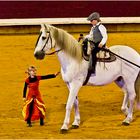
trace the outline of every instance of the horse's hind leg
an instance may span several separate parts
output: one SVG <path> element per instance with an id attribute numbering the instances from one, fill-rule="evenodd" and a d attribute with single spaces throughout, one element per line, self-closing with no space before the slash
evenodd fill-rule
<path id="1" fill-rule="evenodd" d="M 125 114 L 126 117 L 128 114 L 128 94 L 125 89 L 122 89 L 124 93 L 124 97 L 123 102 L 121 107 L 121 111 Z"/>
<path id="2" fill-rule="evenodd" d="M 78 128 L 80 123 L 80 119 L 79 106 L 78 107 L 79 103 L 77 95 L 76 98 L 74 102 L 75 116 L 74 122 L 72 124 L 72 128 L 76 129 L 77 128 Z"/>
<path id="3" fill-rule="evenodd" d="M 128 125 L 132 122 L 133 118 L 133 111 L 134 103 L 136 95 L 134 85 L 133 83 L 129 84 L 127 86 L 128 97 L 129 101 L 129 105 L 128 114 L 126 118 L 123 122 L 124 125 Z"/>
<path id="4" fill-rule="evenodd" d="M 123 91 L 124 93 L 124 97 L 123 102 L 121 108 L 122 111 L 127 117 L 128 113 L 128 93 L 127 92 L 125 83 L 122 77 L 118 77 L 115 82 Z"/>
<path id="5" fill-rule="evenodd" d="M 129 83 L 124 81 L 122 77 L 119 77 L 115 82 L 121 89 L 122 87 L 122 89 L 124 93 L 124 97 L 121 109 L 126 116 L 125 120 L 123 122 L 124 125 L 129 125 L 130 123 L 133 119 L 133 110 L 134 102 L 136 94 L 135 92 L 134 83 L 132 82 Z M 129 102 L 129 109 L 128 106 L 128 100 Z"/>

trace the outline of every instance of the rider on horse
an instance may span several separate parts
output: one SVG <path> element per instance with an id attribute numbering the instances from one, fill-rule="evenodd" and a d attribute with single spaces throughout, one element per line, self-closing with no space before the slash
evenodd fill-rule
<path id="1" fill-rule="evenodd" d="M 96 55 L 98 51 L 99 52 L 101 49 L 101 48 L 105 47 L 107 39 L 107 31 L 104 25 L 102 25 L 100 18 L 100 14 L 97 12 L 93 12 L 95 13 L 90 14 L 88 18 L 87 17 L 88 22 L 89 20 L 93 26 L 91 29 L 90 33 L 87 35 L 86 36 L 84 42 L 86 42 L 90 40 L 91 41 L 93 41 L 93 47 L 91 52 L 92 56 L 92 66 L 89 67 L 89 71 L 93 73 L 95 73 L 95 68 L 97 59 Z"/>

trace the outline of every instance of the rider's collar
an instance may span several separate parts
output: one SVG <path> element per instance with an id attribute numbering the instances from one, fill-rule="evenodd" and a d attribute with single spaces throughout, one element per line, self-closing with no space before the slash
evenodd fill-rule
<path id="1" fill-rule="evenodd" d="M 97 26 L 102 23 L 100 22 L 97 23 L 97 24 L 92 27 L 95 27 Z"/>

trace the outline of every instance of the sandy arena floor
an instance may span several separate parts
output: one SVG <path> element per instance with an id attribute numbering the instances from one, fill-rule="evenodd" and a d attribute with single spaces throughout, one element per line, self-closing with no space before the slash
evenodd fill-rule
<path id="1" fill-rule="evenodd" d="M 120 110 L 123 97 L 122 91 L 113 83 L 107 86 L 101 87 L 87 87 L 89 86 L 82 87 L 79 93 L 80 108 L 81 118 L 81 124 L 79 129 L 73 130 L 71 128 L 67 134 L 60 134 L 60 129 L 63 122 L 64 117 L 65 113 L 65 106 L 68 94 L 68 90 L 65 84 L 62 80 L 60 75 L 56 78 L 48 80 L 40 81 L 40 90 L 47 108 L 46 118 L 45 121 L 45 125 L 41 127 L 38 122 L 33 123 L 33 127 L 29 128 L 24 121 L 21 112 L 23 103 L 22 98 L 22 94 L 24 83 L 26 76 L 25 71 L 29 65 L 33 65 L 37 66 L 38 74 L 45 75 L 45 74 L 54 73 L 60 70 L 60 66 L 56 56 L 55 55 L 46 57 L 43 61 L 36 60 L 33 55 L 34 47 L 37 39 L 37 35 L 13 35 L 9 36 L 0 36 L 0 103 L 0 138 L 3 139 L 36 139 L 34 138 L 41 139 L 69 139 L 73 138 L 86 139 L 96 138 L 101 139 L 124 138 L 140 138 L 140 112 L 135 109 L 134 112 L 134 120 L 130 126 L 126 126 L 120 125 L 125 117 Z M 139 52 L 140 52 L 140 33 L 109 33 L 108 46 L 112 45 L 121 44 L 127 45 L 131 46 Z M 73 120 L 73 112 L 71 118 L 71 123 Z M 78 39 L 78 34 L 74 36 Z"/>

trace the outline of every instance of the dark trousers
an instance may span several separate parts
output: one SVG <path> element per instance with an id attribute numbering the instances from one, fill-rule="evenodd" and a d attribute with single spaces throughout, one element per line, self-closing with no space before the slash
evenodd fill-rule
<path id="1" fill-rule="evenodd" d="M 94 73 L 95 73 L 95 71 L 97 60 L 97 55 L 96 57 L 97 53 L 103 48 L 100 48 L 98 47 L 99 43 L 94 43 L 94 47 L 91 52 L 92 58 L 92 68 L 90 68 L 91 72 Z M 105 46 L 106 45 L 102 46 L 105 47 Z M 92 69 L 92 70 L 91 71 L 91 69 Z"/>
<path id="2" fill-rule="evenodd" d="M 31 122 L 31 118 L 33 111 L 33 106 L 34 100 L 30 103 L 29 110 L 29 115 L 27 119 L 27 122 L 30 126 Z"/>
<path id="3" fill-rule="evenodd" d="M 29 110 L 29 115 L 27 119 L 27 123 L 30 127 L 31 125 L 31 116 L 32 118 L 33 108 L 34 100 L 30 103 Z M 40 125 L 44 125 L 44 118 L 42 117 L 40 117 Z"/>

